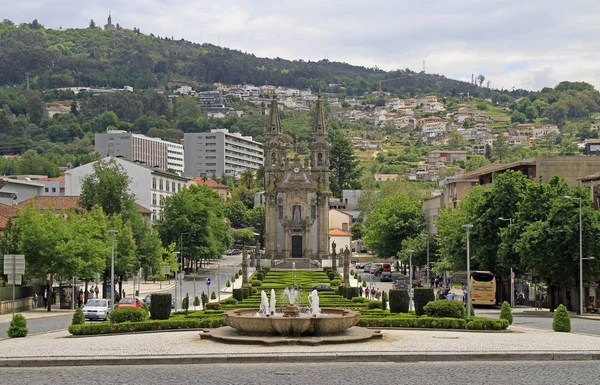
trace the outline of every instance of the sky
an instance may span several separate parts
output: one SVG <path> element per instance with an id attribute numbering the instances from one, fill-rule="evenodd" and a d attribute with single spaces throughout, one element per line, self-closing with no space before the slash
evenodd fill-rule
<path id="1" fill-rule="evenodd" d="M 483 74 L 493 88 L 538 90 L 544 87 L 552 87 L 564 80 L 589 82 L 600 90 L 600 0 L 365 0 L 210 0 L 78 0 L 0 0 L 1 18 L 7 18 L 18 24 L 36 19 L 47 28 L 84 28 L 92 18 L 98 25 L 104 25 L 110 11 L 114 23 L 126 28 L 138 27 L 144 33 L 218 45 L 265 57 L 311 60 L 327 59 L 387 70 L 406 69 L 421 71 L 425 61 L 425 71 L 456 79 L 470 81 L 472 75 Z"/>

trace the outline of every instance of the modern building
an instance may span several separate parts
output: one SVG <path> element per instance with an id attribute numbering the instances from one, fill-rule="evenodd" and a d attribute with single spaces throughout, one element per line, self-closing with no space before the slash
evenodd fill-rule
<path id="1" fill-rule="evenodd" d="M 226 129 L 214 129 L 209 133 L 186 133 L 184 137 L 185 161 L 185 169 L 184 176 L 191 178 L 200 176 L 215 177 L 227 176 L 237 178 L 245 169 L 257 170 L 263 165 L 264 159 L 263 147 L 261 143 L 254 141 L 250 136 L 243 136 L 238 133 L 231 133 Z"/>
<path id="2" fill-rule="evenodd" d="M 39 182 L 28 179 L 15 179 L 7 177 L 2 177 L 0 180 L 0 203 L 8 205 L 14 205 L 36 196 L 40 195 L 44 195 L 44 183 Z"/>
<path id="3" fill-rule="evenodd" d="M 151 220 L 159 220 L 162 216 L 162 209 L 165 198 L 174 194 L 192 183 L 190 179 L 157 168 L 153 168 L 134 162 L 129 161 L 122 158 L 115 158 L 118 164 L 120 165 L 130 178 L 129 189 L 135 196 L 135 202 L 139 205 L 151 211 Z M 65 172 L 65 196 L 80 196 L 82 188 L 82 179 L 93 172 L 93 165 L 95 161 L 70 170 Z M 111 158 L 104 158 L 107 160 Z"/>
<path id="4" fill-rule="evenodd" d="M 156 167 L 162 170 L 171 170 L 181 175 L 184 173 L 184 150 L 183 145 L 166 141 L 159 138 L 153 138 L 120 130 L 111 130 L 106 133 L 96 134 L 95 139 L 95 151 L 103 157 L 115 156 L 151 167 Z"/>

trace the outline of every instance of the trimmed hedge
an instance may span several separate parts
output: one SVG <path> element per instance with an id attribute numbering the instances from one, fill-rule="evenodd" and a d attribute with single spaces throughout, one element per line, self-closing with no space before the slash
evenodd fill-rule
<path id="1" fill-rule="evenodd" d="M 407 290 L 396 290 L 394 289 L 389 291 L 389 305 L 391 313 L 407 313 L 409 308 L 409 295 Z"/>
<path id="2" fill-rule="evenodd" d="M 210 328 L 219 327 L 224 325 L 222 318 L 215 317 L 211 318 L 206 318 L 202 319 L 194 318 L 190 318 L 163 320 L 157 320 L 138 322 L 130 322 L 117 324 L 105 323 L 93 323 L 82 325 L 71 325 L 67 330 L 73 335 L 93 335 L 100 334 L 123 333 L 157 330 L 185 329 L 194 328 Z"/>
<path id="3" fill-rule="evenodd" d="M 271 267 L 269 266 L 266 266 L 262 267 L 262 269 L 265 273 L 265 275 L 270 271 Z"/>
<path id="4" fill-rule="evenodd" d="M 172 295 L 169 293 L 153 293 L 151 296 L 150 306 L 150 310 L 151 318 L 155 320 L 165 320 L 169 319 L 171 311 Z"/>
<path id="5" fill-rule="evenodd" d="M 233 298 L 234 298 L 238 301 L 243 301 L 244 297 L 243 296 L 243 289 L 239 288 L 237 289 L 233 289 L 232 294 Z"/>
<path id="6" fill-rule="evenodd" d="M 503 301 L 501 308 L 500 314 L 499 318 L 507 320 L 511 325 L 513 321 L 513 318 L 510 306 L 508 302 L 507 301 Z"/>
<path id="7" fill-rule="evenodd" d="M 219 302 L 222 305 L 235 305 L 238 303 L 237 299 L 236 299 L 232 297 L 229 297 L 224 299 Z"/>
<path id="8" fill-rule="evenodd" d="M 264 280 L 264 275 L 262 271 L 259 271 L 255 272 L 253 279 L 256 280 L 260 281 Z"/>
<path id="9" fill-rule="evenodd" d="M 366 298 L 362 297 L 354 297 L 351 299 L 353 303 L 364 303 L 368 300 Z"/>
<path id="10" fill-rule="evenodd" d="M 556 310 L 553 317 L 552 329 L 557 332 L 570 332 L 571 330 L 570 316 L 566 307 L 561 303 Z"/>
<path id="11" fill-rule="evenodd" d="M 461 302 L 450 300 L 435 300 L 437 301 L 432 301 L 426 304 L 423 309 L 426 315 L 433 317 L 456 318 L 465 318 L 465 308 Z"/>
<path id="12" fill-rule="evenodd" d="M 27 321 L 22 315 L 17 313 L 12 319 L 9 327 L 7 331 L 7 335 L 11 338 L 15 338 L 26 337 L 28 333 L 27 325 Z"/>
<path id="13" fill-rule="evenodd" d="M 359 289 L 355 287 L 346 287 L 345 292 L 345 298 L 349 300 L 350 300 L 355 297 L 358 297 L 359 295 Z"/>
<path id="14" fill-rule="evenodd" d="M 128 307 L 120 307 L 114 309 L 109 316 L 110 323 L 139 322 L 145 321 L 148 317 L 148 313 L 142 308 Z"/>
<path id="15" fill-rule="evenodd" d="M 380 301 L 373 300 L 368 302 L 368 309 L 382 309 L 382 302 Z"/>
<path id="16" fill-rule="evenodd" d="M 488 330 L 504 330 L 509 326 L 508 321 L 502 320 L 473 317 L 467 320 L 463 318 L 455 318 L 445 317 L 441 318 L 424 316 L 419 317 L 409 316 L 402 316 L 400 317 L 379 317 L 361 318 L 357 326 L 366 327 L 389 327 L 412 328 L 428 328 L 451 329 Z"/>
<path id="17" fill-rule="evenodd" d="M 250 288 L 248 287 L 243 287 L 242 289 L 243 295 L 243 299 L 245 299 L 249 298 L 250 294 Z"/>
<path id="18" fill-rule="evenodd" d="M 504 330 L 509 327 L 509 322 L 505 319 L 491 319 L 475 317 L 471 317 L 467 322 L 467 329 L 472 330 Z"/>
<path id="19" fill-rule="evenodd" d="M 329 286 L 336 287 L 340 286 L 341 282 L 339 279 L 333 279 L 335 280 L 331 280 L 329 284 L 331 285 Z"/>
<path id="20" fill-rule="evenodd" d="M 418 317 L 424 314 L 424 310 L 423 309 L 426 304 L 430 302 L 435 300 L 435 296 L 433 290 L 429 288 L 415 288 L 414 291 L 413 301 L 414 301 L 415 312 Z"/>
<path id="21" fill-rule="evenodd" d="M 74 313 L 72 318 L 72 322 L 71 325 L 78 325 L 85 324 L 85 320 L 83 312 L 81 308 L 77 308 Z"/>
<path id="22" fill-rule="evenodd" d="M 251 284 L 253 288 L 254 287 L 258 287 L 262 286 L 262 281 L 260 280 L 253 280 Z"/>
<path id="23" fill-rule="evenodd" d="M 341 296 L 342 297 L 347 298 L 346 293 L 346 286 L 340 285 L 337 289 L 337 294 Z"/>
<path id="24" fill-rule="evenodd" d="M 382 292 L 382 310 L 387 310 L 388 304 L 387 305 L 388 300 L 388 296 L 387 292 L 383 291 Z"/>
<path id="25" fill-rule="evenodd" d="M 208 310 L 220 310 L 222 307 L 220 303 L 218 302 L 210 302 L 206 304 L 205 308 Z"/>
<path id="26" fill-rule="evenodd" d="M 195 296 L 194 302 L 194 306 L 200 306 L 201 302 L 200 304 L 200 298 L 197 296 Z"/>

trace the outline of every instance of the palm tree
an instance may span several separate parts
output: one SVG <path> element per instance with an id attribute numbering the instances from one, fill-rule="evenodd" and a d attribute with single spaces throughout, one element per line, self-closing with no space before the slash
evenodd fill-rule
<path id="1" fill-rule="evenodd" d="M 240 178 L 240 182 L 247 190 L 252 189 L 253 186 L 255 182 L 255 178 L 254 171 L 250 169 L 246 169 L 241 173 Z"/>

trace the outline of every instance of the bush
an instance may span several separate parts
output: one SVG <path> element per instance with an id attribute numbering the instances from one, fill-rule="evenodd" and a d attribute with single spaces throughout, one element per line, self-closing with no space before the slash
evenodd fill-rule
<path id="1" fill-rule="evenodd" d="M 258 293 L 258 289 L 251 287 L 249 288 L 248 288 L 250 292 L 249 295 L 257 294 Z"/>
<path id="2" fill-rule="evenodd" d="M 331 271 L 327 272 L 327 273 L 329 280 L 332 280 L 337 279 L 338 275 L 337 273 L 333 271 Z"/>
<path id="3" fill-rule="evenodd" d="M 556 310 L 553 317 L 552 329 L 557 332 L 570 332 L 571 330 L 570 316 L 566 307 L 561 303 Z"/>
<path id="4" fill-rule="evenodd" d="M 207 303 L 209 303 L 209 299 L 207 294 L 203 292 L 202 293 L 201 295 L 202 307 L 205 309 Z"/>
<path id="5" fill-rule="evenodd" d="M 431 301 L 425 305 L 423 309 L 426 315 L 433 317 L 448 318 L 465 318 L 465 309 L 462 303 L 457 301 L 447 300 L 437 300 L 435 301 Z"/>
<path id="6" fill-rule="evenodd" d="M 185 314 L 189 313 L 188 312 L 189 306 L 189 298 L 186 294 L 186 296 L 182 301 L 182 309 L 185 310 Z"/>
<path id="7" fill-rule="evenodd" d="M 153 320 L 140 322 L 116 324 L 104 323 L 93 323 L 81 325 L 71 325 L 67 330 L 73 335 L 92 335 L 116 333 L 122 333 L 146 331 L 159 330 L 186 329 L 195 328 L 211 328 L 223 326 L 224 324 L 222 317 L 217 315 L 203 318 L 189 318 L 162 320 L 161 321 Z"/>
<path id="8" fill-rule="evenodd" d="M 80 325 L 85 324 L 85 320 L 83 312 L 81 308 L 77 308 L 75 311 L 74 315 L 73 313 L 72 321 L 71 325 Z"/>
<path id="9" fill-rule="evenodd" d="M 327 273 L 332 270 L 332 268 L 328 266 L 327 267 L 323 267 L 322 270 L 326 273 Z"/>
<path id="10" fill-rule="evenodd" d="M 265 274 L 269 272 L 271 268 L 272 267 L 266 266 L 265 266 L 261 269 L 265 271 Z"/>
<path id="11" fill-rule="evenodd" d="M 435 300 L 433 289 L 427 288 L 415 288 L 414 291 L 413 298 L 416 316 L 420 316 L 424 314 L 423 307 L 428 303 Z"/>
<path id="12" fill-rule="evenodd" d="M 236 281 L 239 277 L 238 273 L 236 272 L 234 276 L 234 278 Z"/>
<path id="13" fill-rule="evenodd" d="M 217 299 L 217 296 L 214 290 L 211 294 L 210 299 L 213 300 Z"/>
<path id="14" fill-rule="evenodd" d="M 353 303 L 364 303 L 368 300 L 366 298 L 362 297 L 354 297 L 351 299 Z"/>
<path id="15" fill-rule="evenodd" d="M 7 331 L 7 335 L 11 338 L 15 338 L 26 337 L 28 333 L 27 322 L 25 318 L 20 314 L 15 314 L 11 321 L 10 325 Z"/>
<path id="16" fill-rule="evenodd" d="M 238 274 L 240 277 L 243 273 L 243 270 L 241 269 L 238 270 Z"/>
<path id="17" fill-rule="evenodd" d="M 345 298 L 350 299 L 354 298 L 359 296 L 359 289 L 355 287 L 346 287 L 345 292 Z"/>
<path id="18" fill-rule="evenodd" d="M 224 299 L 219 302 L 222 305 L 236 305 L 238 302 L 235 298 L 231 297 L 229 297 Z"/>
<path id="19" fill-rule="evenodd" d="M 121 307 L 114 310 L 109 314 L 110 323 L 136 322 L 139 322 L 147 320 L 148 314 L 145 310 L 141 308 L 129 307 Z"/>
<path id="20" fill-rule="evenodd" d="M 499 319 L 503 319 L 507 320 L 511 325 L 513 321 L 513 318 L 510 306 L 508 302 L 506 300 L 502 303 L 500 315 Z"/>
<path id="21" fill-rule="evenodd" d="M 350 270 L 350 275 L 354 276 L 355 274 L 354 270 L 352 270 L 354 269 Z"/>
<path id="22" fill-rule="evenodd" d="M 149 308 L 148 304 L 145 302 L 143 302 L 142 305 L 142 309 L 144 309 L 145 310 L 148 315 L 150 311 Z"/>
<path id="23" fill-rule="evenodd" d="M 335 279 L 330 281 L 330 286 L 335 287 L 340 286 L 341 282 L 339 279 Z"/>
<path id="24" fill-rule="evenodd" d="M 407 290 L 389 290 L 389 305 L 391 313 L 407 313 L 409 308 L 409 296 Z"/>
<path id="25" fill-rule="evenodd" d="M 250 288 L 248 287 L 243 287 L 242 289 L 243 295 L 243 299 L 245 299 L 249 298 L 250 294 Z"/>
<path id="26" fill-rule="evenodd" d="M 170 293 L 153 293 L 151 296 L 151 301 L 150 310 L 151 318 L 155 320 L 165 320 L 170 318 L 171 309 L 172 297 Z"/>
<path id="27" fill-rule="evenodd" d="M 260 281 L 264 280 L 264 275 L 261 271 L 254 273 L 254 280 L 258 280 Z"/>
<path id="28" fill-rule="evenodd" d="M 206 306 L 205 308 L 208 310 L 221 310 L 221 304 L 218 302 L 209 302 Z"/>
<path id="29" fill-rule="evenodd" d="M 258 287 L 262 286 L 262 281 L 260 280 L 253 280 L 252 283 L 252 287 Z"/>
<path id="30" fill-rule="evenodd" d="M 228 280 L 227 279 L 226 286 L 227 287 L 231 287 L 231 282 Z"/>
<path id="31" fill-rule="evenodd" d="M 194 302 L 194 306 L 200 306 L 201 302 L 200 303 L 200 298 L 197 296 L 195 296 Z"/>
<path id="32" fill-rule="evenodd" d="M 243 289 L 241 288 L 237 289 L 233 289 L 232 294 L 233 298 L 234 298 L 238 301 L 243 301 L 244 297 L 243 296 Z"/>
<path id="33" fill-rule="evenodd" d="M 382 310 L 387 310 L 388 305 L 387 307 L 388 296 L 387 292 L 383 291 L 382 292 Z"/>
<path id="34" fill-rule="evenodd" d="M 504 319 L 493 319 L 474 317 L 472 317 L 467 320 L 466 329 L 477 330 L 505 330 L 509 326 L 509 322 Z"/>
<path id="35" fill-rule="evenodd" d="M 368 287 L 367 286 L 367 283 L 364 279 L 362 282 L 363 289 L 364 288 Z"/>
<path id="36" fill-rule="evenodd" d="M 346 295 L 346 286 L 340 285 L 337 289 L 337 294 L 345 298 L 347 298 Z"/>
<path id="37" fill-rule="evenodd" d="M 382 302 L 380 301 L 372 300 L 374 301 L 369 301 L 368 305 L 368 309 L 382 309 Z"/>
<path id="38" fill-rule="evenodd" d="M 357 282 L 363 282 L 362 276 L 358 276 L 357 280 L 359 281 Z"/>

